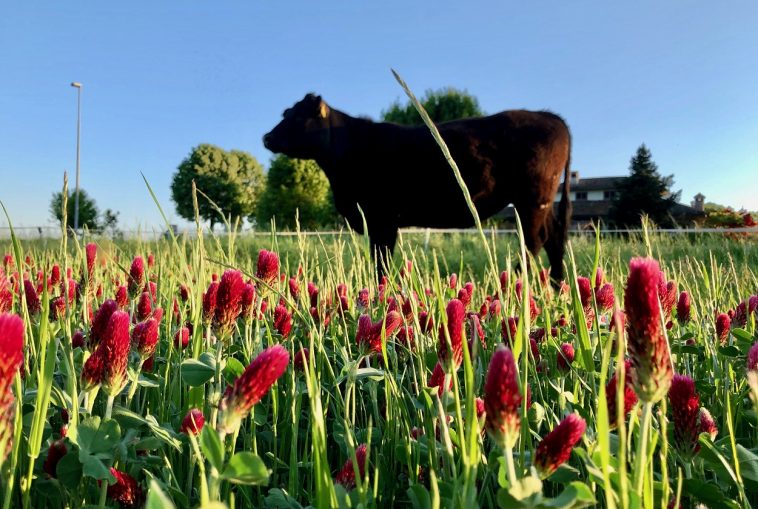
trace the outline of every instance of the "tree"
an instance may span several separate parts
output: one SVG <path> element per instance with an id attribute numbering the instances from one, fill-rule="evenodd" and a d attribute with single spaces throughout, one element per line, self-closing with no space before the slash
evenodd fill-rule
<path id="1" fill-rule="evenodd" d="M 98 221 L 99 213 L 95 200 L 89 196 L 85 190 L 80 188 L 79 193 L 79 205 L 78 226 L 82 228 L 86 227 L 91 230 L 97 230 L 100 226 Z M 53 193 L 50 205 L 50 213 L 52 218 L 62 225 L 63 219 L 63 210 L 62 203 L 63 193 L 60 191 Z M 75 192 L 68 189 L 67 208 L 67 216 L 66 223 L 68 228 L 73 228 L 73 224 L 75 208 Z"/>
<path id="2" fill-rule="evenodd" d="M 179 165 L 173 177 L 171 187 L 171 195 L 179 215 L 191 222 L 195 217 L 191 188 L 193 179 L 197 188 L 210 198 L 232 222 L 249 215 L 253 212 L 265 184 L 263 168 L 251 154 L 237 150 L 226 151 L 216 146 L 208 144 L 201 144 L 192 149 L 190 153 Z M 223 220 L 216 209 L 207 199 L 198 194 L 198 208 L 200 217 L 210 222 L 211 230 L 214 224 Z"/>
<path id="3" fill-rule="evenodd" d="M 273 159 L 268 173 L 266 186 L 255 212 L 254 216 L 258 223 L 265 226 L 272 218 L 276 218 L 276 228 L 291 229 L 295 228 L 296 209 L 301 229 L 311 230 L 333 225 L 339 221 L 339 216 L 336 211 L 328 179 L 315 161 L 290 158 L 284 155 L 278 155 Z"/>
<path id="4" fill-rule="evenodd" d="M 645 214 L 659 226 L 668 227 L 675 225 L 670 213 L 679 198 L 680 192 L 672 193 L 673 175 L 664 177 L 659 174 L 657 166 L 653 161 L 651 151 L 643 144 L 638 149 L 635 155 L 630 162 L 630 176 L 619 185 L 610 210 L 610 219 L 619 226 L 637 226 L 641 224 L 641 215 Z"/>
<path id="5" fill-rule="evenodd" d="M 451 87 L 447 87 L 436 91 L 428 90 L 420 101 L 432 120 L 436 123 L 457 119 L 484 115 L 476 98 L 465 91 L 461 91 Z M 382 112 L 382 120 L 405 125 L 422 125 L 423 121 L 410 100 L 403 106 L 396 100 L 388 110 Z"/>
<path id="6" fill-rule="evenodd" d="M 117 227 L 119 212 L 110 209 L 106 209 L 102 214 L 99 227 L 105 232 L 110 231 L 111 235 L 118 235 L 118 231 Z"/>
<path id="7" fill-rule="evenodd" d="M 750 212 L 745 209 L 735 210 L 733 208 L 710 202 L 705 204 L 705 219 L 702 225 L 707 228 L 731 228 L 750 227 L 755 226 L 758 213 Z"/>

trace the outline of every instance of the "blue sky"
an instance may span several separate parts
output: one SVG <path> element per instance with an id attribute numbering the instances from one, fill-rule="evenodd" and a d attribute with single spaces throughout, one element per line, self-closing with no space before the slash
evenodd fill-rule
<path id="1" fill-rule="evenodd" d="M 262 145 L 261 136 L 277 123 L 282 111 L 310 91 L 320 93 L 332 106 L 352 114 L 376 117 L 394 100 L 404 98 L 389 69 L 394 67 L 419 95 L 426 89 L 455 86 L 476 95 L 486 113 L 518 108 L 549 109 L 562 115 L 571 127 L 574 141 L 572 167 L 583 176 L 625 175 L 636 148 L 645 142 L 663 174 L 673 174 L 684 203 L 701 191 L 708 201 L 758 210 L 758 2 L 739 0 L 732 2 L 651 1 L 629 2 L 474 2 L 448 1 L 422 2 L 18 2 L 5 6 L 0 25 L 0 196 L 16 226 L 51 225 L 48 208 L 52 193 L 60 189 L 64 169 L 74 179 L 76 134 L 76 92 L 69 83 L 82 81 L 81 183 L 102 208 L 118 209 L 122 228 L 159 227 L 163 224 L 139 173 L 144 172 L 173 221 L 181 224 L 170 200 L 169 184 L 176 167 L 195 145 L 205 142 L 248 151 L 267 166 L 271 155 Z"/>

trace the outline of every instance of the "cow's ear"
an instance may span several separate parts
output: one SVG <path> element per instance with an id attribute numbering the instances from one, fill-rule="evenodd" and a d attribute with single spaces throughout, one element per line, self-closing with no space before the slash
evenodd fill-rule
<path id="1" fill-rule="evenodd" d="M 322 100 L 320 100 L 319 103 L 318 108 L 318 112 L 319 118 L 324 119 L 328 117 L 329 113 L 329 106 Z"/>

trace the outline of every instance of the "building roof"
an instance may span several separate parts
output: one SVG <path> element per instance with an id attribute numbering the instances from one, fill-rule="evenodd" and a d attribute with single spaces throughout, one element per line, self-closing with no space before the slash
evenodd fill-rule
<path id="1" fill-rule="evenodd" d="M 593 191 L 614 190 L 618 188 L 619 184 L 629 177 L 623 176 L 615 176 L 611 177 L 581 178 L 576 181 L 572 181 L 570 185 L 570 190 L 575 192 L 580 191 Z"/>
<path id="2" fill-rule="evenodd" d="M 676 217 L 683 217 L 689 219 L 694 218 L 701 217 L 705 216 L 705 212 L 684 204 L 679 203 L 675 203 L 671 210 L 672 215 Z"/>
<path id="3" fill-rule="evenodd" d="M 612 200 L 571 200 L 572 212 L 571 216 L 573 221 L 582 221 L 597 218 L 607 218 L 610 212 L 612 205 Z M 692 207 L 679 203 L 675 203 L 671 210 L 671 215 L 678 220 L 690 220 L 704 216 L 704 212 L 699 211 Z M 511 219 L 515 218 L 514 208 L 510 205 L 495 215 L 502 219 Z M 554 210 L 557 214 L 558 207 L 558 203 L 554 203 Z"/>

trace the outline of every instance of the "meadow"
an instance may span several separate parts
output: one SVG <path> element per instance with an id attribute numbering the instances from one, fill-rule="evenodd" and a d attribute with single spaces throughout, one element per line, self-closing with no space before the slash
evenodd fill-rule
<path id="1" fill-rule="evenodd" d="M 758 391 L 756 328 L 758 246 L 755 239 L 711 234 L 676 236 L 651 233 L 620 237 L 572 234 L 565 281 L 553 287 L 544 278 L 540 260 L 533 260 L 525 274 L 514 269 L 525 257 L 517 236 L 489 236 L 458 234 L 404 235 L 385 279 L 377 281 L 364 237 L 203 235 L 150 242 L 80 238 L 0 244 L 4 256 L 0 287 L 0 388 L 3 410 L 0 415 L 1 493 L 3 507 L 270 507 L 541 507 L 747 507 L 758 502 L 757 419 L 750 393 Z"/>

